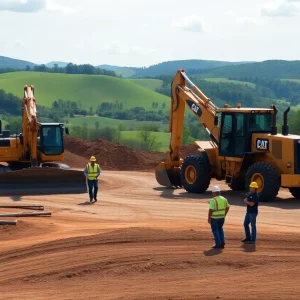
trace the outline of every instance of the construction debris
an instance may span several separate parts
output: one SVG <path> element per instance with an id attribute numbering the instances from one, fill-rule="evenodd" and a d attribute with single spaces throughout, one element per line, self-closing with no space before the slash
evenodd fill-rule
<path id="1" fill-rule="evenodd" d="M 17 224 L 17 220 L 0 220 L 0 225 L 16 225 Z"/>
<path id="2" fill-rule="evenodd" d="M 28 205 L 24 206 L 20 205 L 1 205 L 0 208 L 12 208 L 21 209 L 38 210 L 44 210 L 44 206 L 38 205 Z"/>
<path id="3" fill-rule="evenodd" d="M 41 212 L 35 213 L 37 212 L 33 212 L 29 213 L 12 213 L 4 214 L 0 214 L 0 217 L 27 217 L 44 216 L 51 216 L 51 212 Z"/>

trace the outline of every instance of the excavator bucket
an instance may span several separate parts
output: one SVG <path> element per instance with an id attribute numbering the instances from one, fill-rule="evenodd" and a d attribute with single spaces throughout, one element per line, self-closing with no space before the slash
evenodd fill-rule
<path id="1" fill-rule="evenodd" d="M 79 194 L 86 193 L 87 191 L 86 183 L 84 175 L 82 171 L 52 167 L 44 168 L 46 167 L 34 167 L 30 168 L 26 168 L 21 170 L 11 171 L 0 173 L 0 196 L 21 195 L 41 195 L 64 194 Z"/>
<path id="2" fill-rule="evenodd" d="M 162 162 L 156 167 L 155 172 L 155 174 L 157 182 L 161 185 L 167 187 L 172 188 L 181 187 L 180 170 L 179 168 L 174 168 L 173 170 L 169 171 L 166 169 L 166 166 L 164 162 Z"/>

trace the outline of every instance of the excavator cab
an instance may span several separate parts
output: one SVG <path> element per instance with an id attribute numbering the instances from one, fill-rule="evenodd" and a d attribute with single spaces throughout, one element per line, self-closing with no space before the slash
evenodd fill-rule
<path id="1" fill-rule="evenodd" d="M 247 152 L 251 152 L 251 142 L 253 133 L 271 133 L 272 117 L 271 110 L 263 110 L 255 112 L 245 110 L 240 112 L 223 112 L 221 115 L 221 126 L 220 130 L 219 151 L 219 156 L 238 157 L 243 157 Z"/>
<path id="2" fill-rule="evenodd" d="M 38 150 L 44 155 L 49 156 L 56 155 L 60 155 L 64 152 L 63 137 L 63 124 L 51 123 L 41 123 L 39 128 L 38 137 Z"/>

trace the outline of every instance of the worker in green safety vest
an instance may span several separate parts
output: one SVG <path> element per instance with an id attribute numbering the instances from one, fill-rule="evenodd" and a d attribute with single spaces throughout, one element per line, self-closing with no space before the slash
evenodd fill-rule
<path id="1" fill-rule="evenodd" d="M 95 156 L 91 156 L 90 161 L 86 166 L 84 170 L 84 174 L 87 178 L 88 189 L 89 191 L 90 202 L 97 202 L 98 184 L 98 176 L 99 176 L 101 172 L 100 165 L 96 163 L 96 159 Z"/>
<path id="2" fill-rule="evenodd" d="M 218 186 L 214 186 L 212 190 L 213 199 L 211 199 L 209 203 L 208 222 L 211 226 L 212 232 L 214 236 L 215 241 L 215 245 L 211 248 L 224 248 L 225 246 L 225 237 L 223 227 L 225 220 L 225 218 L 228 212 L 230 207 L 226 198 L 220 195 L 221 190 Z"/>

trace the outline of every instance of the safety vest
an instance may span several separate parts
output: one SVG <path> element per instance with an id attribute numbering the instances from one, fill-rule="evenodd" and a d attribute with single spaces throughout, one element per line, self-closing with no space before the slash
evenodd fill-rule
<path id="1" fill-rule="evenodd" d="M 88 180 L 94 180 L 98 179 L 96 178 L 98 174 L 99 168 L 100 170 L 99 164 L 94 163 L 94 167 L 89 163 L 88 162 L 87 168 L 88 176 Z"/>
<path id="2" fill-rule="evenodd" d="M 213 198 L 210 203 L 210 207 L 209 208 L 213 210 L 213 212 L 211 218 L 215 219 L 224 218 L 225 218 L 225 212 L 227 207 L 229 207 L 229 205 L 227 199 L 221 196 L 216 196 L 218 197 Z"/>

